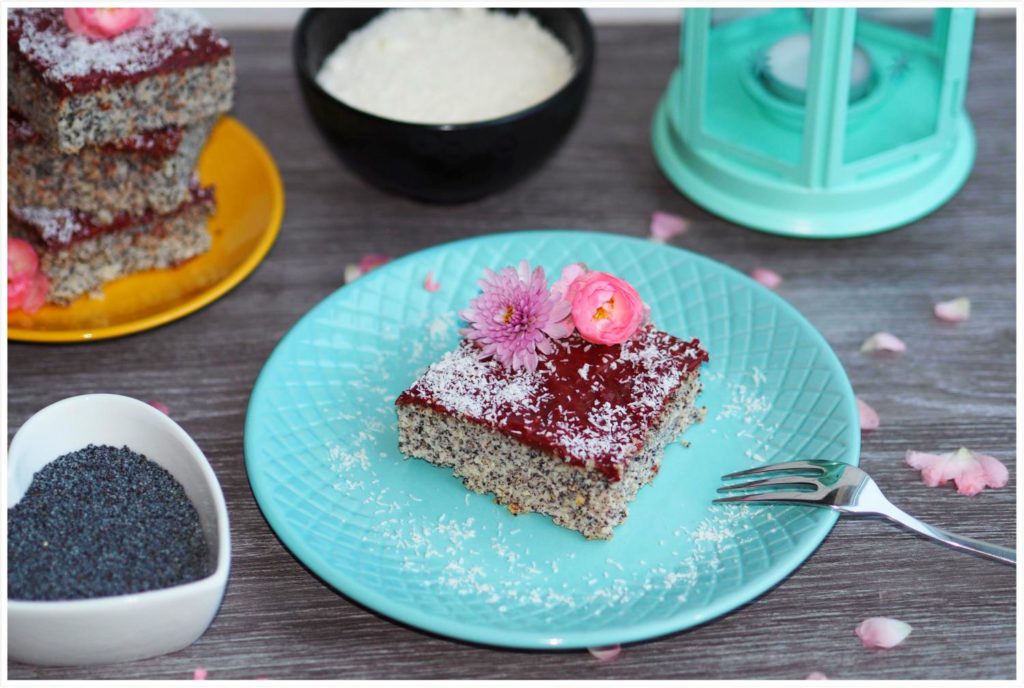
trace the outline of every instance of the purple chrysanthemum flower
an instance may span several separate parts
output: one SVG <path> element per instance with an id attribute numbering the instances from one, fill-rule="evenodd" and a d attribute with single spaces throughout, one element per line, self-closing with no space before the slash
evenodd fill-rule
<path id="1" fill-rule="evenodd" d="M 496 273 L 489 269 L 485 269 L 485 277 L 478 282 L 483 293 L 471 301 L 468 308 L 460 312 L 460 316 L 470 324 L 462 333 L 469 339 L 477 341 L 481 348 L 481 358 L 493 357 L 508 368 L 535 371 L 538 364 L 538 353 L 549 354 L 553 351 L 552 340 L 568 336 L 573 328 L 566 321 L 571 311 L 571 304 L 560 294 L 553 294 L 549 291 L 543 269 L 538 267 L 531 273 L 528 263 L 524 259 L 517 268 L 507 267 Z"/>

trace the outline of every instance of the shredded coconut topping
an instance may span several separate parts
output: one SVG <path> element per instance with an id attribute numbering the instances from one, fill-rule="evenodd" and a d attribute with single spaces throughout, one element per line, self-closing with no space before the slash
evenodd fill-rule
<path id="1" fill-rule="evenodd" d="M 72 210 L 65 208 L 24 207 L 10 210 L 16 217 L 37 230 L 41 238 L 48 244 L 69 244 L 75 235 L 87 230 L 81 222 L 77 213 Z"/>
<path id="2" fill-rule="evenodd" d="M 66 85 L 78 78 L 100 75 L 123 75 L 128 77 L 156 70 L 173 58 L 212 46 L 222 51 L 229 49 L 223 38 L 211 36 L 208 22 L 196 11 L 181 9 L 157 9 L 152 25 L 131 29 L 108 40 L 93 40 L 71 32 L 64 24 L 59 9 L 12 10 L 9 19 L 9 32 L 17 36 L 17 51 L 42 72 L 42 78 L 52 83 Z"/>
<path id="3" fill-rule="evenodd" d="M 528 444 L 556 453 L 573 464 L 595 467 L 613 480 L 620 478 L 623 466 L 642 448 L 648 432 L 661 415 L 670 396 L 707 356 L 696 341 L 686 342 L 649 327 L 621 346 L 593 347 L 577 335 L 556 342 L 554 352 L 541 362 L 536 372 L 513 371 L 492 360 L 481 360 L 479 347 L 465 341 L 434 364 L 400 397 L 400 403 L 421 403 L 443 412 L 460 415 L 511 435 Z"/>
<path id="4" fill-rule="evenodd" d="M 481 360 L 470 346 L 462 346 L 445 354 L 442 359 L 431 366 L 419 382 L 420 389 L 431 396 L 436 402 L 457 413 L 481 420 L 486 420 L 502 428 L 510 417 L 531 409 L 531 398 L 536 391 L 540 381 L 540 374 L 524 372 L 506 381 L 498 380 L 501 368 L 492 361 Z M 494 394 L 484 395 L 479 392 L 486 389 L 492 389 Z"/>

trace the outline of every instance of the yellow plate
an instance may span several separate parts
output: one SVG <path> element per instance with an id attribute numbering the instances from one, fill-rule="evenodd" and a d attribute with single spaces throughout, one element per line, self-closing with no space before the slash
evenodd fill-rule
<path id="1" fill-rule="evenodd" d="M 174 269 L 141 272 L 107 283 L 103 288 L 103 298 L 95 299 L 85 296 L 66 307 L 47 305 L 31 316 L 19 311 L 8 312 L 8 336 L 10 340 L 37 342 L 80 342 L 124 336 L 160 326 L 194 312 L 219 298 L 246 278 L 265 257 L 277 236 L 284 208 L 283 188 L 277 168 L 271 156 L 256 136 L 236 119 L 225 116 L 215 127 L 199 160 L 198 171 L 202 183 L 215 185 L 217 209 L 207 224 L 213 240 L 210 251 Z"/>

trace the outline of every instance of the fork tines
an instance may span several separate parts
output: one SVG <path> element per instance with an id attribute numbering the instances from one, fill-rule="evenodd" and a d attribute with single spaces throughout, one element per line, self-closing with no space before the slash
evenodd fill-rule
<path id="1" fill-rule="evenodd" d="M 818 490 L 822 488 L 822 483 L 814 477 L 826 473 L 833 464 L 825 461 L 807 460 L 768 465 L 724 475 L 722 480 L 731 480 L 747 477 L 778 474 L 773 477 L 765 477 L 741 483 L 728 485 L 718 488 L 718 493 L 727 492 L 768 488 L 756 493 L 736 495 L 715 499 L 714 503 L 743 502 L 809 502 L 818 499 Z M 786 490 L 774 488 L 791 488 Z"/>
<path id="2" fill-rule="evenodd" d="M 761 474 L 779 472 L 802 472 L 817 475 L 825 473 L 835 463 L 819 460 L 806 460 L 767 465 L 732 473 L 722 476 L 722 480 L 731 480 Z"/>

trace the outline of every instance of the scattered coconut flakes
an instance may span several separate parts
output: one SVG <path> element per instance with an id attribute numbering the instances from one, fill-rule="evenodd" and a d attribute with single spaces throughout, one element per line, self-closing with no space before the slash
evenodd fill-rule
<path id="1" fill-rule="evenodd" d="M 440 288 L 440 284 L 435 281 L 433 272 L 428 272 L 424 280 L 423 286 L 425 290 L 432 293 L 437 292 Z"/>
<path id="2" fill-rule="evenodd" d="M 575 552 L 553 556 L 533 555 L 519 528 L 510 528 L 502 521 L 480 525 L 465 517 L 432 517 L 413 507 L 420 496 L 388 488 L 379 478 L 374 467 L 390 458 L 397 433 L 393 402 L 406 383 L 399 379 L 382 381 L 379 373 L 399 359 L 410 363 L 413 369 L 425 370 L 452 347 L 455 331 L 435 340 L 424 336 L 433 316 L 426 315 L 422 321 L 394 331 L 386 339 L 396 343 L 379 351 L 347 382 L 353 396 L 366 397 L 366 405 L 351 413 L 339 413 L 331 420 L 344 420 L 352 430 L 342 446 L 327 442 L 320 458 L 338 478 L 334 488 L 372 517 L 372 534 L 363 537 L 364 547 L 382 547 L 390 557 L 397 555 L 401 570 L 414 574 L 425 592 L 475 596 L 500 615 L 527 608 L 552 620 L 570 610 L 600 612 L 633 603 L 651 594 L 662 595 L 666 604 L 685 604 L 706 571 L 720 572 L 730 551 L 758 536 L 754 524 L 773 520 L 769 509 L 747 505 L 712 506 L 705 518 L 691 529 L 680 527 L 661 543 L 672 556 L 670 563 L 648 565 L 640 562 L 610 560 L 598 566 L 583 591 L 566 578 L 571 570 L 565 562 L 577 558 Z M 650 362 L 652 354 L 637 346 L 626 352 L 626 357 Z M 754 387 L 764 383 L 765 376 L 757 369 L 751 375 Z M 471 499 L 468 490 L 459 504 L 460 510 Z M 590 379 L 600 378 L 592 367 Z M 721 372 L 708 375 L 721 380 Z M 602 423 L 600 412 L 594 419 Z"/>
<path id="3" fill-rule="evenodd" d="M 129 75 L 144 74 L 159 67 L 183 51 L 193 51 L 198 47 L 197 36 L 209 32 L 209 23 L 197 11 L 180 9 L 160 9 L 155 12 L 152 23 L 144 30 L 129 30 L 104 41 L 97 41 L 66 31 L 49 30 L 37 27 L 38 16 L 43 15 L 42 26 L 51 10 L 30 9 L 12 15 L 8 18 L 21 32 L 18 42 L 18 50 L 35 63 L 42 66 L 42 75 L 45 80 L 65 85 L 75 79 L 95 74 L 106 75 L 110 74 Z M 213 44 L 224 49 L 228 47 L 224 38 L 213 37 Z"/>
<path id="4" fill-rule="evenodd" d="M 756 267 L 750 271 L 749 276 L 760 284 L 770 289 L 777 289 L 783 281 L 781 276 L 777 273 L 767 268 L 761 267 Z"/>
<path id="5" fill-rule="evenodd" d="M 773 407 L 770 398 L 761 392 L 761 387 L 767 383 L 767 377 L 760 368 L 755 367 L 738 381 L 727 383 L 728 401 L 724 403 L 716 416 L 715 420 L 734 418 L 740 419 L 744 426 L 737 435 L 740 439 L 749 440 L 753 446 L 744 451 L 746 457 L 761 463 L 766 462 L 769 445 L 768 438 L 772 437 L 778 428 L 778 424 L 770 424 L 766 420 Z M 722 373 L 710 373 L 704 377 L 709 381 L 722 379 Z"/>
<path id="6" fill-rule="evenodd" d="M 883 649 L 890 649 L 902 643 L 912 633 L 912 626 L 900 620 L 887 617 L 870 617 L 861 622 L 854 631 L 866 648 Z"/>
<path id="7" fill-rule="evenodd" d="M 860 398 L 856 396 L 856 402 L 860 423 L 860 427 L 863 432 L 869 432 L 878 429 L 880 425 L 880 420 L 876 411 L 869 405 Z"/>
<path id="8" fill-rule="evenodd" d="M 147 402 L 148 404 L 166 415 L 170 416 L 169 408 L 167 405 L 159 401 L 154 400 Z"/>
<path id="9" fill-rule="evenodd" d="M 879 351 L 901 353 L 906 350 L 906 346 L 904 342 L 894 335 L 887 332 L 878 332 L 864 341 L 860 349 L 861 352 L 867 353 Z"/>
<path id="10" fill-rule="evenodd" d="M 677 215 L 661 211 L 655 211 L 652 215 L 650 226 L 650 239 L 659 243 L 665 243 L 675 236 L 685 233 L 689 228 L 690 223 L 687 219 Z"/>
<path id="11" fill-rule="evenodd" d="M 615 659 L 621 653 L 621 645 L 614 645 L 602 647 L 592 647 L 587 649 L 589 653 L 600 661 L 605 662 Z"/>
<path id="12" fill-rule="evenodd" d="M 934 305 L 934 313 L 937 318 L 945 322 L 958 323 L 966 320 L 970 317 L 971 303 L 967 297 L 960 297 L 947 301 L 940 302 Z"/>

